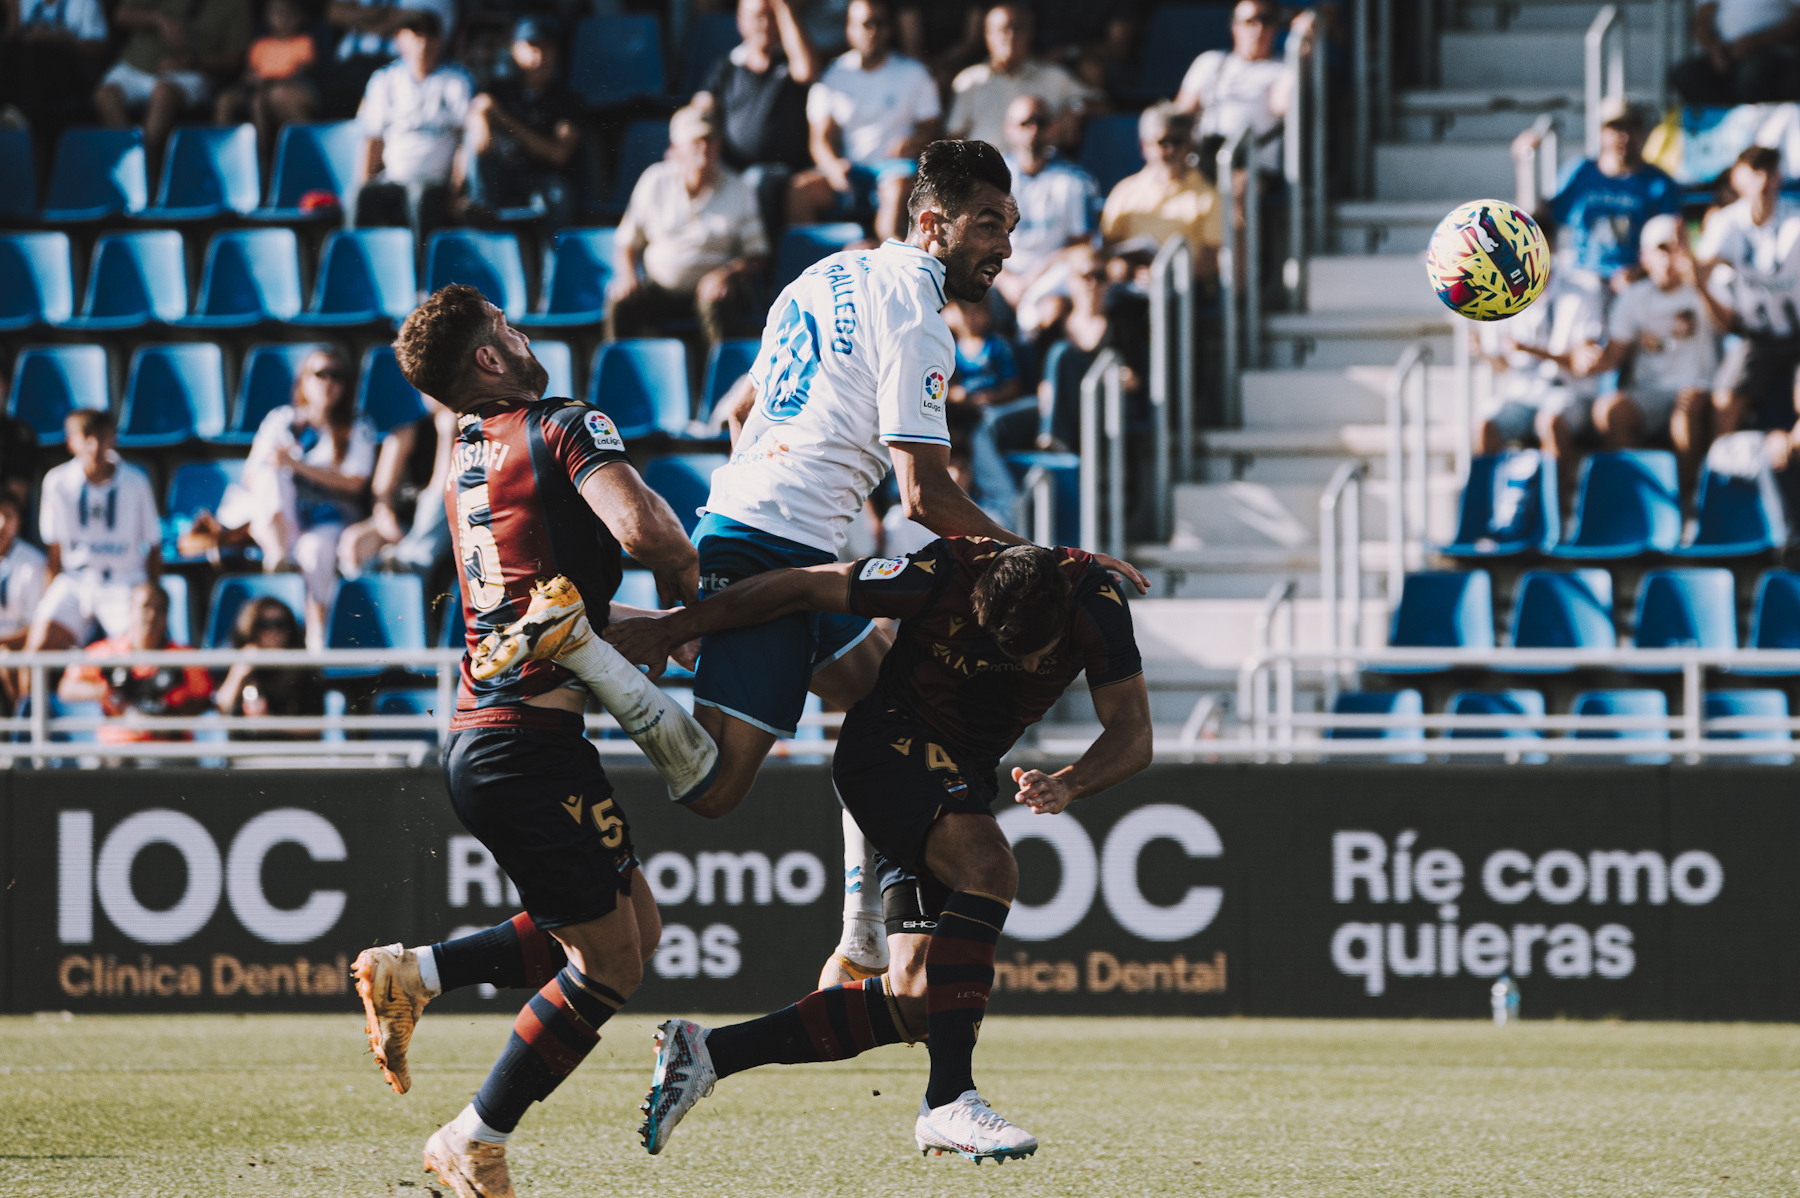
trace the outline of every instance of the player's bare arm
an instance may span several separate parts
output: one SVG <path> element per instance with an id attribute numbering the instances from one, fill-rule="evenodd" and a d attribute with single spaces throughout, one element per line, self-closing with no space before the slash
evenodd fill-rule
<path id="1" fill-rule="evenodd" d="M 1028 805 L 1037 814 L 1059 814 L 1071 803 L 1108 789 L 1146 768 L 1152 762 L 1153 736 L 1146 682 L 1141 675 L 1093 690 L 1090 697 L 1104 730 L 1078 761 L 1052 774 L 1015 767 L 1011 775 L 1019 788 L 1014 801 Z"/>
<path id="2" fill-rule="evenodd" d="M 849 612 L 849 579 L 855 563 L 837 563 L 815 567 L 772 570 L 738 582 L 701 603 L 652 618 L 630 619 L 610 625 L 602 634 L 625 657 L 636 664 L 654 666 L 664 661 L 678 648 L 703 636 L 736 628 L 758 626 L 797 611 Z"/>
<path id="3" fill-rule="evenodd" d="M 669 606 L 693 601 L 698 592 L 698 555 L 674 511 L 664 499 L 649 488 L 635 470 L 620 462 L 594 471 L 582 485 L 581 496 L 625 550 L 635 560 L 650 568 L 655 576 L 660 601 Z"/>

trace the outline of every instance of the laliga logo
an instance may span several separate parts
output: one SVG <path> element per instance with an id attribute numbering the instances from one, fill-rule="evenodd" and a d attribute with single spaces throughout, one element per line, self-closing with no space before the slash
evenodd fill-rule
<path id="1" fill-rule="evenodd" d="M 1220 910 L 1224 893 L 1220 887 L 1194 886 L 1172 907 L 1154 904 L 1144 897 L 1138 885 L 1138 861 L 1146 846 L 1157 839 L 1173 839 L 1191 859 L 1221 857 L 1224 848 L 1215 829 L 1202 815 L 1186 807 L 1157 803 L 1130 812 L 1113 826 L 1098 856 L 1087 831 L 1072 818 L 1038 816 L 1023 807 L 1014 807 L 999 816 L 1000 827 L 1014 846 L 1028 839 L 1044 840 L 1059 856 L 1061 880 L 1056 894 L 1044 905 L 1030 906 L 1015 900 L 1006 922 L 1005 934 L 1022 941 L 1052 940 L 1069 932 L 1088 914 L 1098 889 L 1112 917 L 1123 929 L 1145 940 L 1168 943 L 1192 938 L 1211 924 Z"/>
<path id="2" fill-rule="evenodd" d="M 176 944 L 197 934 L 213 917 L 223 893 L 240 924 L 255 937 L 272 944 L 306 944 L 332 930 L 345 908 L 346 894 L 339 890 L 314 890 L 298 908 L 286 909 L 273 906 L 262 889 L 262 866 L 276 844 L 298 843 L 314 861 L 332 862 L 346 860 L 346 845 L 334 825 L 322 816 L 295 807 L 265 811 L 243 824 L 223 858 L 211 833 L 193 817 L 169 809 L 148 809 L 128 816 L 109 832 L 95 856 L 93 812 L 84 810 L 59 811 L 58 858 L 58 938 L 61 944 L 90 944 L 93 939 L 93 900 L 96 894 L 106 916 L 123 934 L 144 945 Z M 131 873 L 138 855 L 152 844 L 168 844 L 182 855 L 188 876 L 183 894 L 168 909 L 155 910 L 143 905 L 132 888 Z"/>

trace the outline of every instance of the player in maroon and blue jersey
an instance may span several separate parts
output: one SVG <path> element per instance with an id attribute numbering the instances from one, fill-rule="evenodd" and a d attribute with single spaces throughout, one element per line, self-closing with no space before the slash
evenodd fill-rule
<path id="1" fill-rule="evenodd" d="M 1152 744 L 1148 699 L 1127 604 L 1116 580 L 1085 551 L 1008 545 L 981 537 L 949 537 L 906 557 L 771 571 L 737 583 L 696 606 L 656 619 L 623 621 L 607 633 L 629 659 L 656 660 L 690 639 L 807 610 L 901 620 L 873 691 L 845 716 L 832 773 L 846 806 L 873 847 L 904 872 L 886 885 L 891 968 L 883 977 L 814 992 L 791 1007 L 758 1020 L 711 1030 L 685 1020 L 665 1021 L 642 1133 L 649 1152 L 659 1153 L 679 1120 L 718 1078 L 762 1064 L 845 1059 L 882 1044 L 928 1037 L 931 1072 L 913 1130 L 920 1150 L 957 1152 L 974 1160 L 1019 1158 L 1036 1151 L 1037 1141 L 984 1103 L 972 1080 L 972 1053 L 993 980 L 994 950 L 1017 886 L 1017 865 L 993 815 L 999 761 L 1084 671 L 1103 733 L 1076 763 L 1054 773 L 1014 768 L 1015 800 L 1047 815 L 1122 781 L 1150 763 Z M 923 960 L 924 986 L 895 972 Z"/>

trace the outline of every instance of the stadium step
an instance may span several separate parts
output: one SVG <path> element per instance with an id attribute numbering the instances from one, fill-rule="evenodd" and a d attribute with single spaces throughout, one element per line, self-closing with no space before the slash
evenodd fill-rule
<path id="1" fill-rule="evenodd" d="M 1360 365 L 1391 365 L 1407 345 L 1422 339 L 1431 344 L 1440 361 L 1449 361 L 1451 315 L 1440 307 L 1439 312 L 1378 309 L 1385 298 L 1371 294 L 1366 310 L 1270 314 L 1263 321 L 1263 336 L 1270 352 L 1270 364 L 1277 367 L 1344 367 Z"/>
<path id="2" fill-rule="evenodd" d="M 1579 26 L 1567 29 L 1449 30 L 1440 36 L 1439 77 L 1462 88 L 1515 87 L 1579 87 L 1584 77 L 1584 29 Z M 1650 91 L 1655 87 L 1652 30 L 1648 25 L 1640 26 L 1633 19 L 1626 28 L 1626 87 Z"/>
<path id="3" fill-rule="evenodd" d="M 1515 191 L 1514 165 L 1509 148 L 1510 138 L 1491 141 L 1383 143 L 1374 146 L 1376 199 L 1394 201 L 1446 200 L 1445 207 L 1474 198 L 1511 198 Z"/>
<path id="4" fill-rule="evenodd" d="M 1346 424 L 1379 424 L 1385 420 L 1387 389 L 1392 376 L 1392 364 L 1349 367 L 1337 370 L 1272 370 L 1246 371 L 1242 377 L 1243 416 L 1245 428 L 1272 429 L 1295 429 L 1340 426 Z M 1448 364 L 1428 367 L 1428 392 L 1433 422 L 1448 424 L 1453 414 L 1455 379 L 1453 368 Z"/>
<path id="5" fill-rule="evenodd" d="M 1464 28 L 1484 30 L 1586 30 L 1602 6 L 1585 0 L 1463 0 L 1458 7 L 1459 20 Z M 1629 28 L 1649 30 L 1654 27 L 1655 9 L 1652 3 L 1619 4 Z"/>
<path id="6" fill-rule="evenodd" d="M 1382 252 L 1390 254 L 1421 253 L 1426 249 L 1431 232 L 1454 204 L 1441 200 L 1342 200 L 1332 204 L 1332 224 L 1337 250 L 1345 255 Z"/>
<path id="7" fill-rule="evenodd" d="M 1442 314 L 1443 307 L 1427 281 L 1422 253 L 1385 254 L 1314 257 L 1308 261 L 1307 308 L 1312 313 L 1365 311 L 1373 302 L 1390 311 Z"/>

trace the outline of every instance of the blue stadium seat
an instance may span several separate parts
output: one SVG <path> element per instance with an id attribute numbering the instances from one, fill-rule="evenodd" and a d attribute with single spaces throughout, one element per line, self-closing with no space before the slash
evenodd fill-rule
<path id="1" fill-rule="evenodd" d="M 852 221 L 820 224 L 791 226 L 783 233 L 776 252 L 775 269 L 775 288 L 778 293 L 821 259 L 842 250 L 850 244 L 864 238 L 862 227 Z"/>
<path id="2" fill-rule="evenodd" d="M 1393 618 L 1389 642 L 1391 647 L 1443 647 L 1486 649 L 1494 647 L 1491 578 L 1484 569 L 1466 572 L 1434 571 L 1406 574 L 1401 599 Z M 1370 668 L 1379 672 L 1409 674 L 1439 672 L 1449 667 L 1434 665 L 1384 665 Z"/>
<path id="3" fill-rule="evenodd" d="M 199 437 L 216 436 L 224 430 L 227 409 L 222 353 L 216 343 L 143 344 L 133 352 L 121 409 L 118 444 L 121 448 L 138 449 L 174 446 Z"/>
<path id="4" fill-rule="evenodd" d="M 1732 573 L 1724 568 L 1659 569 L 1646 574 L 1640 586 L 1633 645 L 1642 649 L 1690 647 L 1713 649 L 1736 649 L 1738 641 L 1735 602 L 1735 585 Z M 1679 673 L 1679 667 L 1630 667 L 1634 673 Z"/>
<path id="5" fill-rule="evenodd" d="M 1157 6 L 1150 14 L 1145 33 L 1135 96 L 1147 100 L 1174 98 L 1189 67 L 1199 54 L 1210 49 L 1230 50 L 1232 43 L 1230 25 L 1233 6 L 1228 3 L 1171 3 Z"/>
<path id="6" fill-rule="evenodd" d="M 385 434 L 400 425 L 419 419 L 426 411 L 420 394 L 401 374 L 391 344 L 384 343 L 369 347 L 364 354 L 359 378 L 357 406 L 361 413 L 370 419 L 380 433 Z"/>
<path id="7" fill-rule="evenodd" d="M 74 315 L 74 287 L 69 238 L 64 232 L 0 233 L 0 332 L 18 331 L 40 325 L 65 323 Z"/>
<path id="8" fill-rule="evenodd" d="M 1418 716 L 1423 714 L 1423 700 L 1419 691 L 1408 688 L 1390 692 L 1349 692 L 1338 694 L 1332 708 L 1333 714 L 1358 715 Z M 1327 727 L 1322 736 L 1329 740 L 1395 739 L 1422 739 L 1426 735 L 1422 725 L 1401 725 L 1385 728 L 1355 727 Z M 1415 763 L 1424 761 L 1424 754 L 1394 754 L 1386 760 L 1394 762 Z"/>
<path id="9" fill-rule="evenodd" d="M 1742 689 L 1705 692 L 1703 700 L 1703 715 L 1706 720 L 1746 717 L 1788 719 L 1790 712 L 1786 692 L 1775 689 Z M 1705 739 L 1772 741 L 1790 742 L 1793 736 L 1788 729 L 1770 728 L 1741 728 L 1737 729 L 1709 729 L 1704 733 Z M 1753 764 L 1791 765 L 1794 759 L 1792 754 L 1757 754 L 1731 760 Z"/>
<path id="10" fill-rule="evenodd" d="M 188 314 L 188 294 L 184 244 L 181 233 L 171 230 L 104 233 L 96 243 L 80 314 L 66 322 L 66 327 L 83 330 L 119 330 L 139 328 L 152 322 L 175 323 Z"/>
<path id="11" fill-rule="evenodd" d="M 210 601 L 203 648 L 231 648 L 232 629 L 241 608 L 248 601 L 266 596 L 275 598 L 286 604 L 299 620 L 305 613 L 305 584 L 301 576 L 294 573 L 267 573 L 225 576 L 215 580 Z"/>
<path id="12" fill-rule="evenodd" d="M 660 20 L 654 15 L 612 15 L 593 17 L 582 21 L 576 28 L 568 75 L 569 84 L 589 105 L 598 108 L 615 106 L 640 96 L 656 97 L 663 95 L 665 88 Z"/>
<path id="13" fill-rule="evenodd" d="M 198 561 L 204 558 L 186 559 L 179 554 L 178 537 L 192 526 L 194 518 L 202 511 L 217 513 L 227 488 L 241 479 L 243 464 L 241 459 L 184 462 L 177 468 L 170 482 L 165 506 L 163 552 L 165 562 Z"/>
<path id="14" fill-rule="evenodd" d="M 703 419 L 709 416 L 720 400 L 749 370 L 761 345 L 759 339 L 732 339 L 715 344 L 708 354 L 701 406 L 699 414 Z"/>
<path id="15" fill-rule="evenodd" d="M 595 324 L 604 320 L 606 313 L 606 290 L 613 271 L 614 228 L 599 229 L 566 229 L 559 232 L 546 262 L 541 291 L 544 298 L 542 312 L 526 314 L 511 322 L 523 328 L 555 328 Z"/>
<path id="16" fill-rule="evenodd" d="M 1510 689 L 1497 692 L 1462 691 L 1452 695 L 1446 707 L 1446 712 L 1453 715 L 1542 717 L 1546 709 L 1543 695 L 1535 690 Z M 1509 739 L 1538 741 L 1544 739 L 1537 729 L 1509 728 L 1488 729 L 1454 729 L 1448 735 L 1453 739 Z"/>
<path id="17" fill-rule="evenodd" d="M 1557 544 L 1559 522 L 1555 467 L 1538 450 L 1518 450 L 1474 458 L 1461 500 L 1458 529 L 1453 543 L 1440 550 L 1444 555 L 1456 557 L 1500 557 L 1547 550 Z"/>
<path id="18" fill-rule="evenodd" d="M 1673 550 L 1678 557 L 1716 558 L 1757 555 L 1782 546 L 1788 536 L 1778 486 L 1766 467 L 1754 478 L 1729 475 L 1708 468 L 1701 471 L 1695 501 L 1697 524 L 1694 540 Z"/>
<path id="19" fill-rule="evenodd" d="M 36 217 L 38 210 L 38 191 L 34 148 L 30 130 L 25 128 L 0 128 L 0 218 L 27 219 Z"/>
<path id="20" fill-rule="evenodd" d="M 1095 178 L 1103 195 L 1108 193 L 1120 180 L 1142 169 L 1145 165 L 1138 136 L 1138 116 L 1128 114 L 1095 116 L 1088 119 L 1082 141 L 1079 160 L 1081 167 Z"/>
<path id="21" fill-rule="evenodd" d="M 705 505 L 710 493 L 712 474 L 728 460 L 724 454 L 671 455 L 656 459 L 646 465 L 643 472 L 644 482 L 654 491 L 668 501 L 688 533 L 692 534 L 699 521 L 698 509 Z"/>
<path id="22" fill-rule="evenodd" d="M 425 291 L 429 294 L 449 284 L 458 283 L 474 286 L 511 321 L 525 315 L 528 305 L 525 277 L 517 239 L 511 232 L 490 232 L 461 228 L 437 230 L 428 241 Z"/>
<path id="23" fill-rule="evenodd" d="M 294 317 L 289 323 L 315 327 L 347 327 L 383 321 L 402 322 L 418 301 L 413 234 L 406 228 L 373 228 L 334 231 L 326 237 L 312 299 L 307 311 Z"/>
<path id="24" fill-rule="evenodd" d="M 164 572 L 159 579 L 161 586 L 170 601 L 166 627 L 169 640 L 176 645 L 191 646 L 191 618 L 189 585 L 187 577 L 171 572 Z"/>
<path id="25" fill-rule="evenodd" d="M 574 379 L 573 352 L 568 342 L 557 340 L 532 340 L 531 350 L 548 375 L 545 395 L 551 397 L 574 398 L 577 394 Z"/>
<path id="26" fill-rule="evenodd" d="M 1800 650 L 1800 573 L 1784 570 L 1768 570 L 1759 578 L 1756 589 L 1749 637 L 1745 647 L 1751 649 Z M 1800 668 L 1773 666 L 1733 666 L 1731 672 L 1767 676 L 1785 676 L 1800 675 Z"/>
<path id="27" fill-rule="evenodd" d="M 6 414 L 29 425 L 36 431 L 40 445 L 61 445 L 65 439 L 64 422 L 69 413 L 79 408 L 104 410 L 110 407 L 110 387 L 106 351 L 99 345 L 32 346 L 22 350 L 15 361 Z"/>
<path id="28" fill-rule="evenodd" d="M 637 339 L 603 343 L 596 351 L 589 377 L 589 401 L 602 409 L 612 419 L 622 438 L 632 439 L 660 432 L 678 436 L 685 432 L 691 414 L 685 346 L 678 339 Z"/>
<path id="29" fill-rule="evenodd" d="M 683 60 L 681 97 L 690 97 L 704 86 L 718 62 L 726 57 L 740 41 L 735 13 L 719 12 L 698 16 L 691 20 L 685 38 L 686 43 Z"/>
<path id="30" fill-rule="evenodd" d="M 374 694 L 371 708 L 372 714 L 394 716 L 428 716 L 434 714 L 438 699 L 435 688 L 382 688 Z M 409 730 L 372 730 L 367 735 L 370 740 L 430 740 L 435 742 L 435 732 L 427 729 Z"/>
<path id="31" fill-rule="evenodd" d="M 1600 716 L 1666 718 L 1669 714 L 1665 695 L 1658 690 L 1646 688 L 1580 692 L 1572 702 L 1571 713 L 1580 716 Z M 1613 729 L 1579 730 L 1573 734 L 1575 739 L 1616 739 L 1638 741 L 1668 742 L 1670 734 L 1666 728 L 1625 728 Z M 1669 764 L 1668 754 L 1625 754 L 1623 761 L 1634 764 Z"/>
<path id="32" fill-rule="evenodd" d="M 1005 456 L 1015 484 L 1029 504 L 1031 497 L 1024 489 L 1024 482 L 1033 468 L 1042 468 L 1052 481 L 1052 527 L 1045 543 L 1070 543 L 1078 538 L 1080 521 L 1080 458 L 1077 454 L 1032 450 L 1007 452 Z M 1028 507 L 1026 524 L 1019 529 L 1022 534 L 1035 536 L 1034 528 L 1028 521 L 1033 518 Z"/>
<path id="33" fill-rule="evenodd" d="M 135 215 L 147 207 L 149 196 L 141 129 L 77 127 L 64 130 L 57 147 L 50 186 L 40 218 L 48 225 L 95 221 L 120 214 Z"/>
<path id="34" fill-rule="evenodd" d="M 227 427 L 221 432 L 205 439 L 214 443 L 232 445 L 249 445 L 268 412 L 291 402 L 296 378 L 305 359 L 314 352 L 329 351 L 332 347 L 326 343 L 255 344 L 247 351 L 239 377 L 238 397 Z"/>
<path id="35" fill-rule="evenodd" d="M 308 212 L 299 207 L 303 196 L 320 191 L 338 197 L 340 204 L 353 185 L 362 136 L 356 121 L 317 123 L 289 123 L 283 127 L 278 138 L 267 204 L 250 214 L 255 219 L 286 223 L 305 220 L 342 221 L 341 208 L 329 207 Z"/>
<path id="36" fill-rule="evenodd" d="M 328 648 L 422 648 L 426 646 L 426 616 L 421 578 L 411 574 L 368 574 L 341 582 L 327 618 L 326 643 Z M 333 678 L 377 676 L 390 667 L 373 665 L 326 668 L 324 675 Z"/>
<path id="37" fill-rule="evenodd" d="M 208 220 L 227 214 L 246 215 L 257 207 L 260 197 L 260 174 L 255 126 L 246 123 L 233 127 L 186 126 L 175 129 L 167 145 L 156 203 L 138 214 L 141 219 L 168 222 Z"/>
<path id="38" fill-rule="evenodd" d="M 1676 459 L 1672 453 L 1656 449 L 1593 453 L 1582 463 L 1572 532 L 1568 540 L 1549 551 L 1556 557 L 1588 560 L 1629 558 L 1649 552 L 1671 552 L 1679 541 L 1682 520 L 1678 496 Z"/>
<path id="39" fill-rule="evenodd" d="M 1603 569 L 1584 569 L 1565 572 L 1532 571 L 1525 574 L 1517 586 L 1512 628 L 1512 647 L 1524 649 L 1616 649 L 1617 637 L 1613 621 L 1613 590 L 1611 574 Z M 1508 665 L 1507 671 L 1521 673 L 1565 673 L 1574 667 L 1554 665 Z"/>
<path id="40" fill-rule="evenodd" d="M 668 121 L 633 121 L 627 129 L 622 140 L 616 164 L 612 202 L 606 207 L 611 213 L 623 213 L 639 178 L 645 169 L 664 158 L 669 147 Z"/>
<path id="41" fill-rule="evenodd" d="M 242 328 L 265 322 L 286 322 L 299 314 L 302 304 L 298 241 L 293 230 L 285 228 L 256 228 L 219 231 L 209 242 L 195 313 L 179 322 L 185 327 L 205 329 Z"/>

